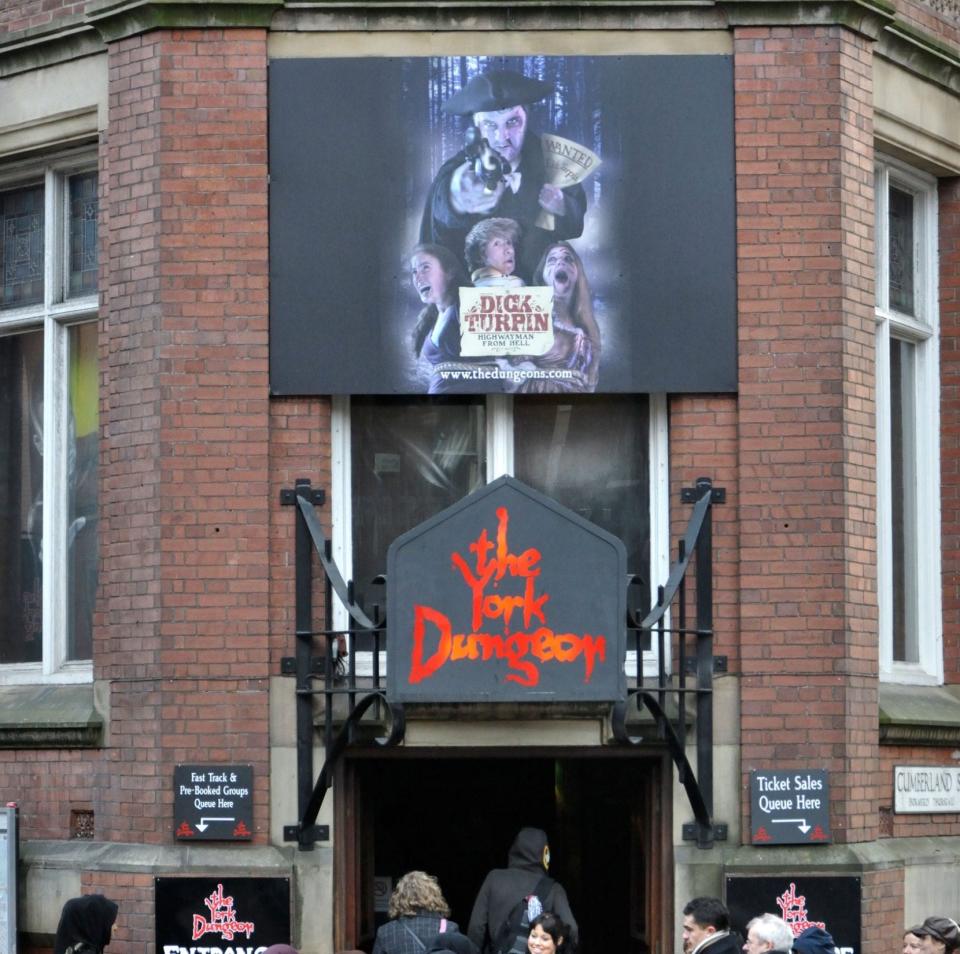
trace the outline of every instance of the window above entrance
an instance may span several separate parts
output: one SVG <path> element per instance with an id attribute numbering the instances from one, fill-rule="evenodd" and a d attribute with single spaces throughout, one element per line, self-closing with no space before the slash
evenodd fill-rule
<path id="1" fill-rule="evenodd" d="M 386 570 L 386 549 L 395 538 L 499 475 L 512 475 L 621 539 L 627 548 L 627 572 L 641 579 L 648 595 L 651 580 L 666 577 L 667 547 L 650 528 L 666 526 L 666 400 L 659 396 L 506 397 L 500 396 L 454 398 L 343 398 L 334 400 L 334 484 L 332 488 L 334 555 L 345 576 L 354 580 L 356 599 L 367 608 L 384 603 L 386 589 L 374 579 Z"/>

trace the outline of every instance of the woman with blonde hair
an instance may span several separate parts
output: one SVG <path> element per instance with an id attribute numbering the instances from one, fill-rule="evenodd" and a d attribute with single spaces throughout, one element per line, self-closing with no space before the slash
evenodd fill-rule
<path id="1" fill-rule="evenodd" d="M 437 934 L 459 931 L 455 922 L 448 920 L 450 910 L 436 878 L 422 871 L 411 871 L 400 878 L 390 898 L 388 913 L 391 920 L 378 929 L 373 948 L 373 954 L 425 954 Z"/>

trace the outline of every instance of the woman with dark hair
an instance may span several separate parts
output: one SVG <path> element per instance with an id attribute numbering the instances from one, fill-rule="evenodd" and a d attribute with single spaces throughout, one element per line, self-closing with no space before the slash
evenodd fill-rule
<path id="1" fill-rule="evenodd" d="M 115 928 L 118 911 L 118 904 L 100 894 L 91 894 L 68 900 L 63 907 L 55 938 L 54 954 L 100 954 L 109 943 Z"/>
<path id="2" fill-rule="evenodd" d="M 570 935 L 569 927 L 556 915 L 550 912 L 543 912 L 531 922 L 527 944 L 529 954 L 569 954 L 570 947 L 566 940 Z"/>
<path id="3" fill-rule="evenodd" d="M 420 244 L 413 249 L 409 257 L 412 283 L 424 306 L 419 314 L 412 335 L 412 343 L 415 356 L 423 356 L 433 368 L 427 393 L 442 393 L 453 390 L 437 369 L 438 365 L 460 362 L 459 288 L 470 284 L 463 266 L 453 253 L 443 246 L 431 244 Z"/>
<path id="4" fill-rule="evenodd" d="M 419 244 L 410 253 L 410 267 L 413 286 L 424 305 L 412 334 L 412 343 L 415 356 L 425 358 L 432 368 L 427 394 L 476 393 L 477 387 L 473 374 L 480 368 L 494 366 L 482 359 L 461 357 L 460 308 L 459 287 L 471 285 L 462 263 L 445 246 L 430 244 Z"/>
<path id="5" fill-rule="evenodd" d="M 450 911 L 436 878 L 422 871 L 411 871 L 400 878 L 391 896 L 388 911 L 391 920 L 378 929 L 375 940 L 372 954 L 425 954 L 437 934 L 459 931 L 455 922 L 448 920 Z"/>

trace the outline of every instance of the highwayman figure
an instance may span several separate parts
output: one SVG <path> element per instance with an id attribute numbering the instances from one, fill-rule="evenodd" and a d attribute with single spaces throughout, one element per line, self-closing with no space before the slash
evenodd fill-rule
<path id="1" fill-rule="evenodd" d="M 478 221 L 490 217 L 514 219 L 521 228 L 515 273 L 528 284 L 544 249 L 553 241 L 581 236 L 587 199 L 581 184 L 561 188 L 545 181 L 546 174 L 541 137 L 528 129 L 527 105 L 542 100 L 553 92 L 552 84 L 509 71 L 491 71 L 474 77 L 442 106 L 443 111 L 453 115 L 471 115 L 482 137 L 510 168 L 495 184 L 484 183 L 466 148 L 442 165 L 428 192 L 421 225 L 420 242 L 441 244 L 463 258 L 466 235 Z M 535 224 L 542 211 L 554 215 L 554 230 L 547 230 Z"/>

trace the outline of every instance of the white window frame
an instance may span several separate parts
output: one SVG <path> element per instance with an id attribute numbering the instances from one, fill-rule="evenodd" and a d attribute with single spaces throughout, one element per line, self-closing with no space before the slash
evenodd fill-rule
<path id="1" fill-rule="evenodd" d="M 913 684 L 941 684 L 943 680 L 942 629 L 939 409 L 939 331 L 937 253 L 937 179 L 894 159 L 878 155 L 875 180 L 876 252 L 877 561 L 878 608 L 880 643 L 880 678 L 886 681 Z M 891 389 L 889 347 L 891 338 L 901 339 L 914 345 L 915 375 L 912 399 L 915 412 L 911 423 L 915 445 L 916 477 L 913 500 L 907 499 L 918 545 L 903 597 L 911 603 L 906 612 L 916 620 L 918 661 L 914 663 L 893 660 L 893 586 Z M 914 196 L 914 288 L 916 316 L 903 314 L 891 306 L 889 298 L 889 262 L 888 199 L 891 186 Z"/>
<path id="2" fill-rule="evenodd" d="M 92 681 L 92 660 L 67 661 L 67 467 L 69 424 L 69 331 L 72 326 L 97 319 L 98 294 L 69 298 L 69 176 L 98 170 L 96 154 L 87 149 L 68 151 L 48 159 L 42 166 L 36 162 L 9 164 L 0 171 L 0 192 L 44 184 L 44 301 L 19 308 L 0 309 L 0 336 L 42 329 L 44 346 L 43 477 L 42 558 L 42 662 L 0 665 L 0 685 L 47 683 L 87 683 Z"/>
<path id="3" fill-rule="evenodd" d="M 658 585 L 665 581 L 669 573 L 669 443 L 667 394 L 649 395 L 649 429 L 650 573 L 649 585 L 651 605 L 656 602 Z M 332 397 L 331 428 L 331 446 L 332 466 L 331 493 L 332 555 L 344 578 L 352 578 L 352 503 L 350 397 L 341 395 Z M 488 395 L 486 402 L 487 454 L 487 482 L 513 472 L 513 421 L 512 398 L 507 395 Z M 371 652 L 357 654 L 356 665 L 357 676 L 370 676 L 373 672 Z M 348 615 L 339 600 L 335 600 L 332 623 L 336 629 L 348 629 Z M 644 660 L 646 677 L 657 675 L 656 647 Z M 628 651 L 625 670 L 629 673 L 636 671 L 635 651 Z M 386 652 L 381 650 L 379 662 L 380 674 L 386 674 Z"/>

